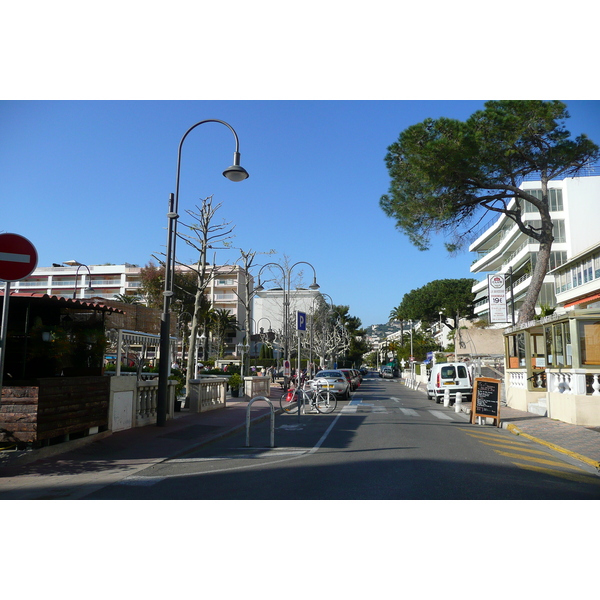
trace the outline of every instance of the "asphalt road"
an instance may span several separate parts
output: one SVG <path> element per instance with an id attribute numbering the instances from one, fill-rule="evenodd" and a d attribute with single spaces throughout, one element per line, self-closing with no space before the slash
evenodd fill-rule
<path id="1" fill-rule="evenodd" d="M 497 499 L 600 499 L 600 478 L 592 468 L 493 426 L 471 425 L 467 416 L 426 399 L 424 393 L 412 391 L 399 381 L 369 377 L 347 402 L 340 402 L 334 414 L 278 415 L 275 422 L 275 447 L 270 448 L 270 424 L 268 420 L 254 427 L 250 433 L 250 446 L 246 445 L 246 432 L 219 441 L 187 455 L 158 464 L 89 495 L 87 499 L 166 499 L 299 500 L 335 499 L 344 500 L 405 499 L 422 500 Z"/>

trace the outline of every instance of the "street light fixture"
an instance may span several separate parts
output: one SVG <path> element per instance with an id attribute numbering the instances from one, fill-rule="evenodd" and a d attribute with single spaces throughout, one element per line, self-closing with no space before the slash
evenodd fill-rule
<path id="1" fill-rule="evenodd" d="M 288 333 L 289 307 L 291 288 L 291 275 L 293 268 L 300 264 L 305 264 L 311 267 L 313 271 L 313 283 L 309 285 L 309 289 L 317 291 L 320 287 L 316 277 L 316 271 L 313 265 L 304 261 L 300 261 L 290 266 L 287 270 L 277 263 L 268 263 L 262 266 L 258 274 L 258 285 L 255 289 L 256 293 L 264 290 L 260 280 L 260 276 L 263 270 L 269 266 L 276 266 L 281 270 L 284 278 L 283 297 L 283 319 L 284 341 L 284 353 L 285 359 L 289 361 L 289 352 Z"/>
<path id="2" fill-rule="evenodd" d="M 89 276 L 88 284 L 84 291 L 95 291 L 91 284 L 91 273 L 89 267 L 86 265 L 74 260 L 66 261 L 63 264 L 70 266 L 77 266 L 75 277 L 75 282 L 73 295 L 72 299 L 76 299 L 77 293 L 77 279 L 79 271 L 81 267 L 85 267 L 87 269 Z"/>
<path id="3" fill-rule="evenodd" d="M 173 294 L 173 277 L 175 270 L 175 262 L 179 197 L 182 146 L 189 133 L 197 127 L 203 124 L 212 122 L 224 125 L 234 134 L 235 146 L 233 165 L 224 170 L 223 175 L 232 182 L 238 182 L 248 178 L 249 174 L 240 164 L 239 139 L 234 129 L 226 122 L 214 119 L 208 119 L 196 123 L 185 132 L 179 144 L 178 151 L 175 193 L 170 195 L 169 204 L 165 269 L 165 279 L 163 297 L 163 312 L 161 316 L 160 337 L 159 349 L 160 353 L 157 405 L 157 425 L 162 426 L 166 425 L 168 390 L 168 380 L 170 368 L 169 360 L 170 342 L 170 305 Z"/>

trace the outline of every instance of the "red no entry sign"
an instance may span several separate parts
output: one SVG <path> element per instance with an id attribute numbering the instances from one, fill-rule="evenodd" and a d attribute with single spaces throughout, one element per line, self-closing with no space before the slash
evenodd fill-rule
<path id="1" fill-rule="evenodd" d="M 9 281 L 18 281 L 30 275 L 36 269 L 38 256 L 35 248 L 31 242 L 18 234 L 7 233 L 5 234 L 0 234 L 0 280 Z"/>

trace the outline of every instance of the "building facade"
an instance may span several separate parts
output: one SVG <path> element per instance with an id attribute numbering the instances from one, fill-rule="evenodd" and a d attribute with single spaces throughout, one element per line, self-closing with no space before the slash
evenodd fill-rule
<path id="1" fill-rule="evenodd" d="M 317 298 L 322 297 L 318 290 L 306 289 L 295 289 L 288 292 L 280 288 L 254 292 L 252 306 L 252 334 L 271 332 L 272 343 L 276 358 L 284 358 L 286 348 L 290 347 L 296 334 L 296 311 L 305 312 L 310 321 L 310 315 L 314 313 L 317 307 Z M 256 354 L 260 348 L 254 346 L 251 350 L 251 354 Z M 283 324 L 287 322 L 287 327 Z"/>
<path id="2" fill-rule="evenodd" d="M 128 264 L 116 265 L 94 265 L 88 266 L 69 261 L 74 265 L 54 265 L 50 267 L 37 267 L 30 276 L 13 284 L 15 291 L 20 293 L 43 294 L 53 296 L 83 299 L 99 298 L 116 300 L 117 296 L 136 295 L 141 293 L 141 284 L 140 267 Z"/>
<path id="3" fill-rule="evenodd" d="M 538 306 L 554 307 L 558 304 L 553 272 L 575 256 L 600 241 L 600 231 L 590 219 L 600 204 L 600 176 L 583 174 L 582 176 L 549 181 L 550 211 L 554 226 L 554 234 L 549 270 L 538 299 Z M 472 273 L 499 273 L 505 275 L 507 283 L 507 301 L 509 305 L 509 322 L 513 311 L 515 321 L 530 283 L 539 247 L 537 242 L 520 231 L 515 223 L 504 214 L 488 224 L 470 247 L 470 251 L 476 253 L 476 258 L 470 269 Z M 475 300 L 475 312 L 481 319 L 489 316 L 488 285 L 487 276 L 474 286 Z M 538 211 L 528 202 L 523 203 L 523 221 L 534 225 L 540 220 Z M 541 196 L 541 181 L 524 181 L 520 188 Z"/>

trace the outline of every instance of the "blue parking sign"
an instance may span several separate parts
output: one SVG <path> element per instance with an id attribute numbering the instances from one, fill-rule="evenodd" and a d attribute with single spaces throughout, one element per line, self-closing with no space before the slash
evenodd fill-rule
<path id="1" fill-rule="evenodd" d="M 297 310 L 297 330 L 300 331 L 306 331 L 306 313 L 301 312 Z"/>

